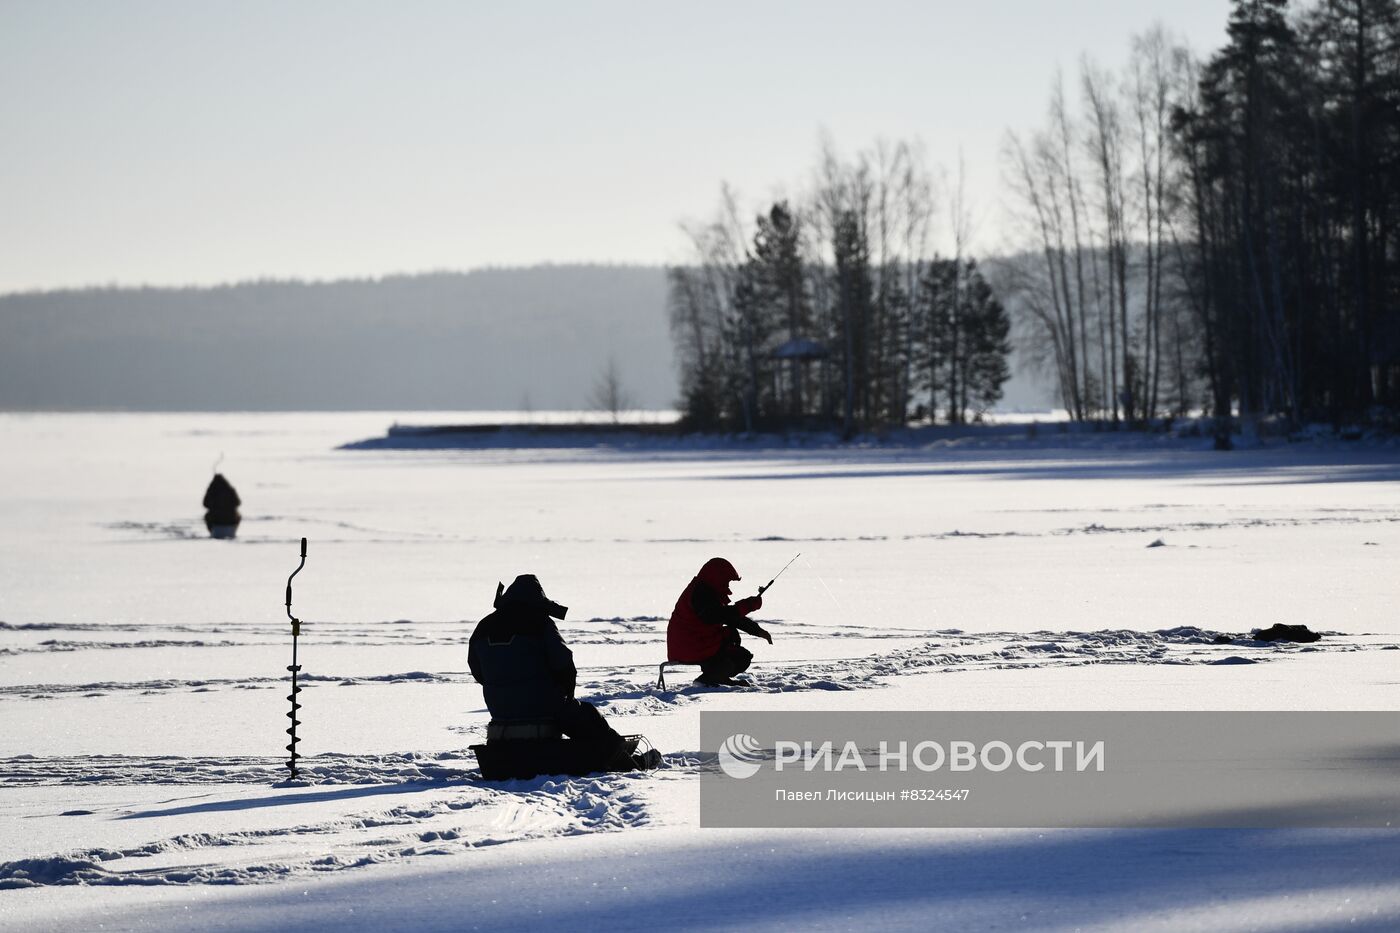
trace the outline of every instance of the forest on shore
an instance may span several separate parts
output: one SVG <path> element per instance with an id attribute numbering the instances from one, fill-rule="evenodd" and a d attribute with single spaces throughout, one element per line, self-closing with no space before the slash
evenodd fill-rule
<path id="1" fill-rule="evenodd" d="M 1159 24 L 1133 38 L 1127 66 L 1113 72 L 1082 56 L 1075 76 L 1053 76 L 1044 127 L 1006 133 L 1002 170 L 1018 234 L 1009 255 L 978 262 L 970 253 L 970 213 L 959 178 L 930 166 L 917 142 L 881 142 L 846 159 L 826 140 L 802 195 L 771 203 L 751 220 L 726 185 L 713 219 L 689 226 L 692 259 L 668 271 L 668 305 L 685 418 L 698 427 L 746 430 L 806 423 L 838 427 L 847 434 L 936 419 L 955 423 L 975 419 L 997 402 L 1011 343 L 1051 376 L 1058 401 L 1074 420 L 1142 428 L 1200 411 L 1212 417 L 1218 447 L 1244 422 L 1394 424 L 1400 413 L 1400 0 L 1232 0 L 1225 46 L 1201 57 Z M 950 232 L 948 255 L 931 250 L 934 224 Z"/>

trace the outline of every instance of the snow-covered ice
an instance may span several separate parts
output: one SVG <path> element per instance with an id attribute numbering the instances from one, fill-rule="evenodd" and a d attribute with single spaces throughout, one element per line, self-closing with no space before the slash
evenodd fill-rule
<path id="1" fill-rule="evenodd" d="M 756 929 L 1400 929 L 1400 831 L 716 830 L 697 827 L 700 710 L 1095 709 L 1400 710 L 1395 572 L 1400 545 L 1400 448 L 1380 443 L 1308 443 L 1216 454 L 1203 439 L 1009 432 L 840 448 L 771 443 L 548 447 L 355 444 L 381 436 L 392 421 L 462 421 L 470 414 L 0 414 L 0 929 L 695 929 L 737 924 Z M 481 693 L 466 672 L 466 640 L 499 581 L 532 571 L 571 613 L 561 627 L 580 664 L 580 695 L 667 754 L 654 773 L 481 784 L 469 748 L 485 731 Z M 670 606 L 706 557 L 728 556 L 755 587 L 802 550 L 759 614 L 776 644 L 757 646 L 754 691 L 700 689 L 682 669 L 654 690 Z M 281 597 L 303 535 L 311 545 L 294 597 L 302 635 L 304 786 L 280 786 L 289 635 Z M 207 540 L 198 500 L 218 456 L 246 503 L 238 541 Z M 1315 645 L 1212 642 L 1278 621 L 1329 633 Z"/>

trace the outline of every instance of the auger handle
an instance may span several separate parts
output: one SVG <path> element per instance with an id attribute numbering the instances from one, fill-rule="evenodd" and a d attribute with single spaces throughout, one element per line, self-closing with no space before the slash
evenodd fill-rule
<path id="1" fill-rule="evenodd" d="M 286 608 L 289 619 L 296 621 L 291 613 L 292 597 L 292 580 L 304 567 L 307 554 L 307 538 L 301 537 L 301 543 L 300 556 L 301 560 L 298 566 L 289 577 L 286 588 Z"/>

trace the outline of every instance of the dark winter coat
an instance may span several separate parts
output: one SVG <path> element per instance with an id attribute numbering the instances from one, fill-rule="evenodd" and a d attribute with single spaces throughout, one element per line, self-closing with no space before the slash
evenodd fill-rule
<path id="1" fill-rule="evenodd" d="M 730 581 L 740 579 L 729 562 L 719 558 L 708 561 L 679 597 L 667 627 L 668 660 L 689 663 L 699 663 L 715 656 L 721 650 L 726 638 L 726 629 L 735 629 L 758 637 L 761 630 L 741 608 L 730 604 Z"/>
<path id="2" fill-rule="evenodd" d="M 240 517 L 238 510 L 241 501 L 235 489 L 222 474 L 215 474 L 204 495 L 203 506 L 207 510 L 205 518 L 208 523 L 215 525 L 233 525 L 239 523 Z"/>
<path id="3" fill-rule="evenodd" d="M 556 718 L 575 691 L 577 674 L 570 649 L 565 645 L 551 615 L 561 618 L 567 610 L 548 600 L 535 576 L 522 574 L 505 592 L 498 592 L 494 612 L 479 621 L 469 642 L 469 668 L 473 677 L 482 684 L 485 701 L 493 720 Z"/>

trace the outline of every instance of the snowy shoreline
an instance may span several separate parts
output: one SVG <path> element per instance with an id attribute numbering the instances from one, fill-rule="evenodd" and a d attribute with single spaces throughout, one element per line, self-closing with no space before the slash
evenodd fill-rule
<path id="1" fill-rule="evenodd" d="M 983 424 L 908 426 L 843 438 L 838 430 L 798 429 L 747 433 L 692 431 L 660 413 L 645 413 L 613 423 L 579 419 L 563 412 L 539 420 L 482 418 L 469 423 L 392 423 L 383 435 L 340 444 L 342 450 L 428 450 L 609 448 L 621 451 L 731 452 L 883 450 L 933 451 L 938 449 L 1030 452 L 1085 451 L 1209 451 L 1215 453 L 1259 451 L 1400 451 L 1400 435 L 1381 429 L 1348 428 L 1339 432 L 1323 425 L 1308 425 L 1296 431 L 1235 434 L 1233 451 L 1214 451 L 1209 419 L 1195 418 L 1160 423 L 1149 429 L 1135 429 L 1104 422 L 1070 422 L 1058 413 L 996 415 Z"/>

